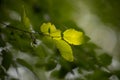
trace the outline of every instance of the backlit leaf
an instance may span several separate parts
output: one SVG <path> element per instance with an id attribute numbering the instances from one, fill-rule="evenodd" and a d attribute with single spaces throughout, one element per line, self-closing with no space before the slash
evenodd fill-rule
<path id="1" fill-rule="evenodd" d="M 48 36 L 48 34 L 56 31 L 56 27 L 52 24 L 50 23 L 43 23 L 40 28 L 40 29 L 43 34 L 47 34 Z"/>
<path id="2" fill-rule="evenodd" d="M 53 39 L 60 40 L 61 38 L 61 31 L 60 30 L 56 30 L 56 31 L 50 34 L 50 35 Z"/>
<path id="3" fill-rule="evenodd" d="M 74 59 L 72 49 L 70 45 L 66 42 L 63 40 L 55 40 L 56 46 L 59 50 L 60 52 L 62 57 L 68 61 L 72 62 Z"/>
<path id="4" fill-rule="evenodd" d="M 63 35 L 63 39 L 69 43 L 69 44 L 78 45 L 82 44 L 83 42 L 83 33 L 79 31 L 77 31 L 74 29 L 66 29 L 68 30 L 64 31 Z"/>
<path id="5" fill-rule="evenodd" d="M 23 12 L 21 18 L 21 20 L 26 29 L 30 31 L 31 24 L 29 19 L 26 14 L 24 6 L 23 7 Z"/>

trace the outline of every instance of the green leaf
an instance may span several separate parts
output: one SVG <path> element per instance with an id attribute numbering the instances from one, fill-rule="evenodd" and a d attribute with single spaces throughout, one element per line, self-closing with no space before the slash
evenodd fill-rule
<path id="1" fill-rule="evenodd" d="M 60 40 L 61 38 L 61 31 L 60 30 L 56 30 L 56 31 L 50 34 L 50 35 L 53 39 Z"/>
<path id="2" fill-rule="evenodd" d="M 26 29 L 29 31 L 31 31 L 31 24 L 29 19 L 26 14 L 26 12 L 24 6 L 23 7 L 23 12 L 21 18 L 21 20 L 23 24 L 25 26 L 25 30 Z"/>
<path id="3" fill-rule="evenodd" d="M 49 22 L 50 23 L 43 23 L 40 27 L 41 32 L 44 34 L 49 35 L 49 34 L 54 32 L 58 29 L 56 29 L 55 25 L 54 25 Z"/>
<path id="4" fill-rule="evenodd" d="M 111 64 L 112 60 L 112 56 L 111 56 L 106 53 L 102 54 L 98 57 L 98 59 L 101 65 L 102 64 L 103 66 L 107 66 Z"/>
<path id="5" fill-rule="evenodd" d="M 3 78 L 5 78 L 7 74 L 6 73 L 3 66 L 1 64 L 0 67 L 0 80 L 6 80 Z"/>
<path id="6" fill-rule="evenodd" d="M 9 51 L 3 50 L 2 53 L 2 58 L 3 58 L 2 62 L 2 66 L 7 70 L 8 70 L 13 61 L 12 59 L 13 57 L 11 53 Z"/>
<path id="7" fill-rule="evenodd" d="M 52 77 L 62 80 L 64 80 L 65 77 L 68 72 L 69 71 L 67 71 L 63 68 L 59 69 L 61 70 L 54 70 L 51 74 Z"/>
<path id="8" fill-rule="evenodd" d="M 28 63 L 24 60 L 19 58 L 17 58 L 17 62 L 23 66 L 27 68 L 33 72 L 34 72 L 33 69 L 33 67 Z"/>
<path id="9" fill-rule="evenodd" d="M 54 40 L 57 48 L 58 48 L 60 52 L 62 57 L 68 61 L 72 62 L 74 59 L 72 49 L 70 45 L 66 42 L 63 40 Z"/>
<path id="10" fill-rule="evenodd" d="M 99 70 L 95 70 L 93 74 L 90 74 L 86 76 L 87 78 L 87 80 L 109 80 L 109 77 L 112 75 L 109 73 L 104 71 L 97 69 Z"/>
<path id="11" fill-rule="evenodd" d="M 5 44 L 2 38 L 1 31 L 0 34 L 0 47 L 4 47 L 5 45 Z M 2 30 L 1 27 L 0 30 Z"/>
<path id="12" fill-rule="evenodd" d="M 66 29 L 68 30 L 64 31 L 63 35 L 63 39 L 69 43 L 69 44 L 78 45 L 79 45 L 83 43 L 83 32 L 77 31 L 74 29 Z"/>
<path id="13" fill-rule="evenodd" d="M 115 70 L 114 72 L 116 76 L 120 79 L 120 70 Z"/>
<path id="14" fill-rule="evenodd" d="M 57 64 L 54 59 L 51 59 L 51 57 L 45 65 L 45 68 L 48 72 L 48 70 L 52 70 L 55 69 L 55 68 Z"/>
<path id="15" fill-rule="evenodd" d="M 61 31 L 56 29 L 55 25 L 54 25 L 50 23 L 43 23 L 40 28 L 40 29 L 42 33 L 51 37 L 54 39 L 59 40 L 61 39 Z"/>

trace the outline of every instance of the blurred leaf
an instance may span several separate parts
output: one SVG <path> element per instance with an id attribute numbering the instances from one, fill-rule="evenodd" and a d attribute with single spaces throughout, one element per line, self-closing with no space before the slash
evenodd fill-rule
<path id="1" fill-rule="evenodd" d="M 0 80 L 5 80 L 5 77 L 7 77 L 7 72 L 13 62 L 13 57 L 11 53 L 7 50 L 3 50 L 1 51 L 2 55 L 2 62 L 1 60 L 2 63 L 0 65 Z M 0 56 L 0 58 L 1 58 L 1 57 Z"/>
<path id="2" fill-rule="evenodd" d="M 101 48 L 97 45 L 91 42 L 87 42 L 86 40 L 87 43 L 82 45 L 83 49 L 87 48 L 89 51 L 93 51 L 95 49 L 99 49 Z"/>
<path id="3" fill-rule="evenodd" d="M 42 39 L 43 42 L 49 49 L 54 50 L 55 46 L 55 43 L 54 43 L 52 38 L 48 36 L 44 36 Z M 44 47 L 44 46 L 43 45 L 43 47 Z"/>
<path id="4" fill-rule="evenodd" d="M 44 59 L 40 59 L 36 62 L 35 67 L 40 68 L 44 68 L 46 64 L 45 65 L 45 60 Z"/>
<path id="5" fill-rule="evenodd" d="M 12 29 L 11 31 L 5 30 L 7 31 L 5 35 L 8 37 L 6 37 L 6 41 L 7 41 L 11 44 L 13 44 L 11 45 L 15 48 L 13 49 L 19 50 L 25 52 L 33 53 L 33 50 L 31 46 L 30 45 L 31 40 L 29 35 L 25 33 L 17 31 L 13 31 Z M 12 34 L 11 35 L 11 33 L 12 33 Z"/>
<path id="6" fill-rule="evenodd" d="M 46 57 L 47 55 L 44 48 L 42 47 L 44 46 L 38 45 L 40 46 L 34 47 L 34 50 L 37 56 L 41 59 L 42 57 L 42 59 Z"/>
<path id="7" fill-rule="evenodd" d="M 31 71 L 34 72 L 33 69 L 32 65 L 29 64 L 29 63 L 22 59 L 18 58 L 17 59 L 16 61 L 23 66 L 27 68 Z"/>
<path id="8" fill-rule="evenodd" d="M 91 39 L 87 36 L 85 34 L 83 37 L 84 41 L 83 39 L 83 44 L 88 43 L 88 41 Z"/>
<path id="9" fill-rule="evenodd" d="M 51 76 L 55 78 L 56 76 L 58 79 L 59 75 L 59 70 L 56 70 L 52 72 L 51 75 Z"/>
<path id="10" fill-rule="evenodd" d="M 74 59 L 72 49 L 70 45 L 66 42 L 63 40 L 54 40 L 57 48 L 58 48 L 60 52 L 62 57 L 68 61 L 72 62 Z"/>
<path id="11" fill-rule="evenodd" d="M 79 31 L 77 31 L 73 29 L 67 29 L 67 30 L 63 32 L 63 39 L 69 43 L 69 44 L 78 45 L 82 44 L 83 42 L 83 33 Z"/>
<path id="12" fill-rule="evenodd" d="M 47 70 L 51 70 L 55 68 L 57 64 L 54 59 L 52 59 L 50 58 L 47 62 L 45 66 L 46 71 Z"/>
<path id="13" fill-rule="evenodd" d="M 60 57 L 59 62 L 61 66 L 61 68 L 62 68 L 66 71 L 64 72 L 69 72 L 73 73 L 73 69 L 77 68 L 78 66 L 73 62 L 66 61 L 66 60 L 61 58 Z"/>
<path id="14" fill-rule="evenodd" d="M 4 80 L 5 76 L 6 78 L 6 73 L 3 66 L 1 64 L 0 66 L 0 80 Z"/>
<path id="15" fill-rule="evenodd" d="M 95 69 L 96 61 L 96 59 L 95 54 L 96 54 L 93 50 L 93 49 L 89 51 L 89 49 L 88 51 L 89 47 L 86 47 L 82 48 L 84 47 L 80 45 L 78 46 L 74 46 L 72 47 L 74 54 L 75 58 L 75 62 L 78 67 L 82 70 L 83 69 L 87 70 L 91 70 Z M 87 48 L 88 48 L 88 49 L 87 50 Z"/>
<path id="16" fill-rule="evenodd" d="M 109 80 L 109 78 L 111 74 L 108 73 L 104 71 L 100 70 L 95 70 L 93 74 L 90 74 L 86 76 L 88 80 Z"/>
<path id="17" fill-rule="evenodd" d="M 65 77 L 68 72 L 66 69 L 62 68 L 60 70 L 56 70 L 51 73 L 51 76 L 55 78 L 60 79 L 60 80 L 65 78 Z"/>
<path id="18" fill-rule="evenodd" d="M 2 38 L 1 33 L 0 31 L 0 47 L 4 47 L 5 45 L 5 43 Z"/>
<path id="19" fill-rule="evenodd" d="M 114 74 L 120 79 L 120 70 L 116 70 L 115 72 L 114 70 Z"/>
<path id="20" fill-rule="evenodd" d="M 29 31 L 32 31 L 30 30 L 31 28 L 31 24 L 29 19 L 26 14 L 25 7 L 23 5 L 23 14 L 22 12 L 21 20 L 25 28 L 23 28 Z"/>
<path id="21" fill-rule="evenodd" d="M 2 53 L 2 58 L 3 58 L 2 62 L 2 66 L 7 70 L 8 70 L 13 61 L 13 59 L 12 61 L 13 57 L 12 55 L 9 51 L 5 50 L 4 50 L 0 53 Z"/>
<path id="22" fill-rule="evenodd" d="M 98 59 L 101 65 L 106 66 L 110 65 L 112 61 L 112 56 L 111 56 L 106 53 L 99 55 Z"/>

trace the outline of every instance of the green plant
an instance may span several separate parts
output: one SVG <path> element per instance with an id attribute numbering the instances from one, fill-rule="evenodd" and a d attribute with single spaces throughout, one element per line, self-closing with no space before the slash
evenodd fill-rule
<path id="1" fill-rule="evenodd" d="M 96 50 L 97 49 L 101 49 L 100 47 L 91 42 L 89 36 L 86 36 L 86 34 L 83 30 L 79 28 L 73 20 L 71 20 L 71 14 L 73 10 L 75 9 L 70 6 L 74 6 L 67 0 L 57 0 L 59 1 L 53 0 L 35 0 L 37 1 L 31 0 L 27 1 L 29 0 L 24 1 L 20 0 L 2 0 L 0 4 L 0 11 L 1 9 L 0 18 L 0 79 L 3 80 L 16 80 L 21 78 L 13 76 L 12 76 L 8 73 L 11 68 L 14 68 L 17 73 L 18 77 L 21 74 L 19 70 L 20 67 L 24 68 L 28 70 L 28 74 L 32 73 L 33 80 L 46 80 L 48 79 L 45 73 L 45 72 L 49 73 L 50 71 L 49 79 L 54 80 L 52 79 L 59 80 L 65 80 L 67 75 L 72 73 L 73 77 L 76 74 L 80 75 L 74 78 L 74 80 L 108 80 L 114 75 L 118 78 L 120 78 L 120 71 L 113 71 L 108 68 L 108 67 L 112 62 L 112 56 L 111 56 L 106 53 L 102 53 L 98 57 Z M 14 17 L 16 15 L 18 18 Z M 59 4 L 63 4 L 62 6 Z M 86 72 L 86 74 L 83 73 Z"/>

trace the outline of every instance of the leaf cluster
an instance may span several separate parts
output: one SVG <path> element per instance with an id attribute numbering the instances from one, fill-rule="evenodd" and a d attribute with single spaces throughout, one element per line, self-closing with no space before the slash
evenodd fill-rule
<path id="1" fill-rule="evenodd" d="M 8 72 L 12 69 L 14 68 L 15 72 L 17 72 L 18 77 L 20 73 L 21 72 L 17 69 L 21 68 L 34 78 L 33 80 L 46 80 L 48 79 L 46 75 L 46 73 L 50 73 L 50 75 L 49 79 L 54 80 L 52 79 L 59 80 L 63 80 L 70 79 L 66 76 L 70 74 L 75 77 L 74 78 L 73 80 L 109 80 L 110 77 L 114 75 L 118 78 L 120 78 L 120 70 L 114 71 L 109 70 L 108 66 L 112 63 L 112 57 L 106 53 L 102 53 L 98 56 L 96 51 L 94 50 L 99 49 L 101 50 L 101 48 L 88 40 L 91 39 L 87 36 L 86 36 L 84 31 L 77 26 L 75 22 L 71 19 L 71 15 L 75 8 L 72 6 L 76 6 L 72 4 L 73 0 L 69 1 L 70 0 L 1 0 L 0 3 L 0 79 L 3 80 L 19 80 L 19 77 L 17 79 L 15 76 L 11 76 Z M 79 75 L 83 75 L 81 76 L 77 76 L 76 78 L 76 74 Z M 55 25 L 51 24 L 52 23 L 56 24 Z M 23 7 L 24 4 L 24 9 Z"/>

